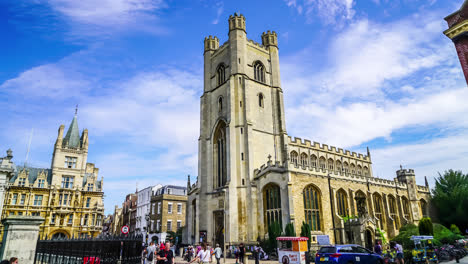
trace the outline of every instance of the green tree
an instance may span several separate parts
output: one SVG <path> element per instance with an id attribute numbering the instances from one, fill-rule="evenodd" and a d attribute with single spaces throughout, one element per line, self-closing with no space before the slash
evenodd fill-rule
<path id="1" fill-rule="evenodd" d="M 433 230 L 433 226 L 432 221 L 429 217 L 425 217 L 420 220 L 418 226 L 420 236 L 421 235 L 432 235 L 434 234 Z"/>
<path id="2" fill-rule="evenodd" d="M 276 222 L 271 223 L 268 228 L 269 241 L 271 249 L 272 248 L 276 248 L 276 238 L 282 235 L 282 228 L 280 224 L 281 223 L 274 221 Z"/>
<path id="3" fill-rule="evenodd" d="M 435 187 L 432 191 L 432 203 L 438 211 L 438 215 L 441 223 L 448 227 L 452 224 L 454 224 L 461 228 L 462 231 L 468 228 L 468 222 L 465 220 L 468 219 L 468 200 L 468 175 L 464 174 L 460 171 L 448 170 L 442 176 L 439 172 L 439 177 L 436 178 Z"/>
<path id="4" fill-rule="evenodd" d="M 461 235 L 460 229 L 456 226 L 458 225 L 452 224 L 450 227 L 450 229 L 454 234 Z"/>
<path id="5" fill-rule="evenodd" d="M 311 229 L 309 225 L 305 222 L 303 222 L 301 228 L 301 237 L 307 237 L 308 239 L 307 243 L 308 245 L 308 250 L 310 250 L 311 242 Z"/>
<path id="6" fill-rule="evenodd" d="M 292 223 L 288 223 L 285 228 L 285 235 L 291 237 L 295 237 L 296 235 L 296 233 L 294 228 L 294 224 Z"/>

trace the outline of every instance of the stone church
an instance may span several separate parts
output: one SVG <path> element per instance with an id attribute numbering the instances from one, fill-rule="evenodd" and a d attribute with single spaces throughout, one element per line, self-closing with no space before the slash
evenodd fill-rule
<path id="1" fill-rule="evenodd" d="M 277 33 L 268 31 L 263 33 L 261 45 L 247 38 L 245 17 L 239 13 L 229 17 L 229 39 L 220 46 L 218 38 L 210 36 L 204 39 L 204 92 L 200 99 L 199 176 L 194 184 L 189 183 L 187 214 L 186 242 L 193 243 L 204 241 L 228 246 L 241 243 L 256 244 L 258 239 L 265 239 L 268 235 L 268 226 L 275 222 L 284 226 L 293 222 L 296 233 L 300 234 L 302 222 L 308 223 L 312 230 L 312 244 L 317 243 L 317 235 L 328 235 L 331 243 L 358 243 L 369 247 L 377 235 L 396 236 L 399 227 L 407 223 L 416 223 L 424 216 L 428 215 L 430 194 L 428 186 L 417 186 L 413 169 L 399 169 L 394 180 L 375 178 L 372 171 L 372 161 L 370 153 L 360 154 L 332 146 L 290 137 L 287 133 L 282 89 L 281 84 Z"/>

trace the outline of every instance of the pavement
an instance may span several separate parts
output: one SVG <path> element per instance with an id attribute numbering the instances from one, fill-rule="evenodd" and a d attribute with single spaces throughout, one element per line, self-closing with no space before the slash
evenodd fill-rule
<path id="1" fill-rule="evenodd" d="M 468 256 L 463 257 L 465 258 L 460 259 L 460 262 L 458 263 L 464 264 L 468 264 Z M 454 260 L 446 262 L 441 262 L 444 264 L 456 264 L 456 261 Z"/>
<path id="2" fill-rule="evenodd" d="M 226 262 L 225 263 L 223 258 L 220 259 L 220 264 L 234 264 L 236 263 L 236 259 L 232 258 L 226 258 Z M 186 264 L 189 262 L 187 262 L 180 257 L 176 257 L 175 262 L 175 264 Z M 262 260 L 261 259 L 260 264 L 278 264 L 278 261 L 266 260 Z M 255 260 L 251 259 L 248 260 L 250 261 L 246 264 L 254 264 L 255 262 Z M 217 264 L 215 259 L 212 260 L 214 261 L 210 264 Z"/>

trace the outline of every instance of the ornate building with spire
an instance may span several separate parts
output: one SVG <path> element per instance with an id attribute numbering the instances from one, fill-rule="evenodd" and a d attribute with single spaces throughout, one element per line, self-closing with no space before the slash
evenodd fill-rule
<path id="1" fill-rule="evenodd" d="M 40 238 L 83 237 L 94 237 L 102 232 L 102 221 L 104 217 L 103 190 L 103 178 L 98 179 L 99 169 L 92 163 L 87 163 L 89 141 L 88 136 L 88 130 L 84 129 L 81 134 L 78 128 L 77 115 L 76 112 L 65 136 L 64 133 L 65 125 L 60 125 L 53 153 L 51 168 L 36 168 L 28 166 L 17 166 L 14 174 L 9 181 L 8 188 L 5 195 L 4 207 L 2 218 L 13 215 L 40 216 L 46 219 L 40 227 Z"/>
<path id="2" fill-rule="evenodd" d="M 186 243 L 195 243 L 203 240 L 214 244 L 235 245 L 241 243 L 256 244 L 258 240 L 268 238 L 268 228 L 275 222 L 284 227 L 289 223 L 293 223 L 296 234 L 301 234 L 301 225 L 305 222 L 311 227 L 312 244 L 316 244 L 324 236 L 328 236 L 331 243 L 357 243 L 371 247 L 378 236 L 394 237 L 401 226 L 407 223 L 415 223 L 430 213 L 429 206 L 430 193 L 428 186 L 417 185 L 414 170 L 399 168 L 393 181 L 374 177 L 370 150 L 364 155 L 328 145 L 292 137 L 287 134 L 284 104 L 280 78 L 280 69 L 277 33 L 268 31 L 261 35 L 261 44 L 247 38 L 245 17 L 239 13 L 229 17 L 229 27 L 228 40 L 221 45 L 218 38 L 210 36 L 204 39 L 204 91 L 200 101 L 200 123 L 198 180 L 194 183 L 188 183 Z"/>

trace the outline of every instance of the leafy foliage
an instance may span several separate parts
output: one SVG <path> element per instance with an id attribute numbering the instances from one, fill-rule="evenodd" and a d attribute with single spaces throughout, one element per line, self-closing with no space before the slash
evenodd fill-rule
<path id="1" fill-rule="evenodd" d="M 419 231 L 418 226 L 417 226 L 413 224 L 409 224 L 402 226 L 399 231 L 399 235 L 393 238 L 392 240 L 397 242 L 402 245 L 404 249 L 410 249 L 414 247 L 414 242 L 410 240 L 411 236 L 414 236 L 419 235 Z"/>
<path id="2" fill-rule="evenodd" d="M 463 238 L 461 235 L 456 234 L 444 226 L 440 224 L 435 224 L 433 225 L 434 229 L 434 237 L 436 241 L 437 239 L 436 243 L 443 244 L 452 244 L 457 240 Z"/>
<path id="3" fill-rule="evenodd" d="M 305 222 L 303 222 L 301 228 L 301 237 L 306 237 L 308 238 L 307 245 L 308 243 L 308 248 L 310 251 L 311 243 L 311 229 L 310 225 L 309 225 Z"/>
<path id="4" fill-rule="evenodd" d="M 359 217 L 355 215 L 351 215 L 353 216 L 344 216 L 342 217 L 345 223 L 352 219 L 356 219 Z"/>
<path id="5" fill-rule="evenodd" d="M 292 223 L 288 223 L 285 228 L 285 234 L 286 236 L 295 237 L 296 235 L 295 229 L 294 228 L 294 224 Z"/>
<path id="6" fill-rule="evenodd" d="M 386 236 L 385 235 L 385 231 L 382 230 L 378 228 L 376 228 L 376 233 L 378 234 L 379 238 L 382 242 L 382 244 L 387 244 Z"/>
<path id="7" fill-rule="evenodd" d="M 468 175 L 464 174 L 460 171 L 448 170 L 442 176 L 440 173 L 435 182 L 435 187 L 432 192 L 433 192 L 432 204 L 435 206 L 438 211 L 439 218 L 442 224 L 446 226 L 450 226 L 450 224 L 454 224 L 464 230 L 468 227 L 468 210 L 465 209 L 468 208 Z"/>
<path id="8" fill-rule="evenodd" d="M 432 235 L 434 234 L 433 229 L 433 225 L 431 219 L 427 217 L 425 217 L 420 220 L 418 226 L 420 236 L 421 235 Z"/>
<path id="9" fill-rule="evenodd" d="M 393 238 L 392 240 L 397 242 L 402 245 L 405 250 L 414 248 L 414 242 L 410 238 L 414 236 L 420 235 L 418 226 L 412 224 L 408 224 L 402 227 L 401 227 L 399 231 L 399 235 Z M 443 244 L 451 244 L 455 242 L 454 241 L 463 237 L 457 234 L 456 234 L 444 226 L 440 224 L 435 223 L 433 226 L 433 231 L 434 237 L 433 244 L 439 246 Z"/>
<path id="10" fill-rule="evenodd" d="M 461 231 L 460 230 L 457 226 L 458 225 L 452 224 L 450 227 L 450 229 L 454 234 L 461 235 Z"/>
<path id="11" fill-rule="evenodd" d="M 280 223 L 276 222 L 271 223 L 268 228 L 269 246 L 271 248 L 276 248 L 276 238 L 282 235 L 283 232 Z"/>

